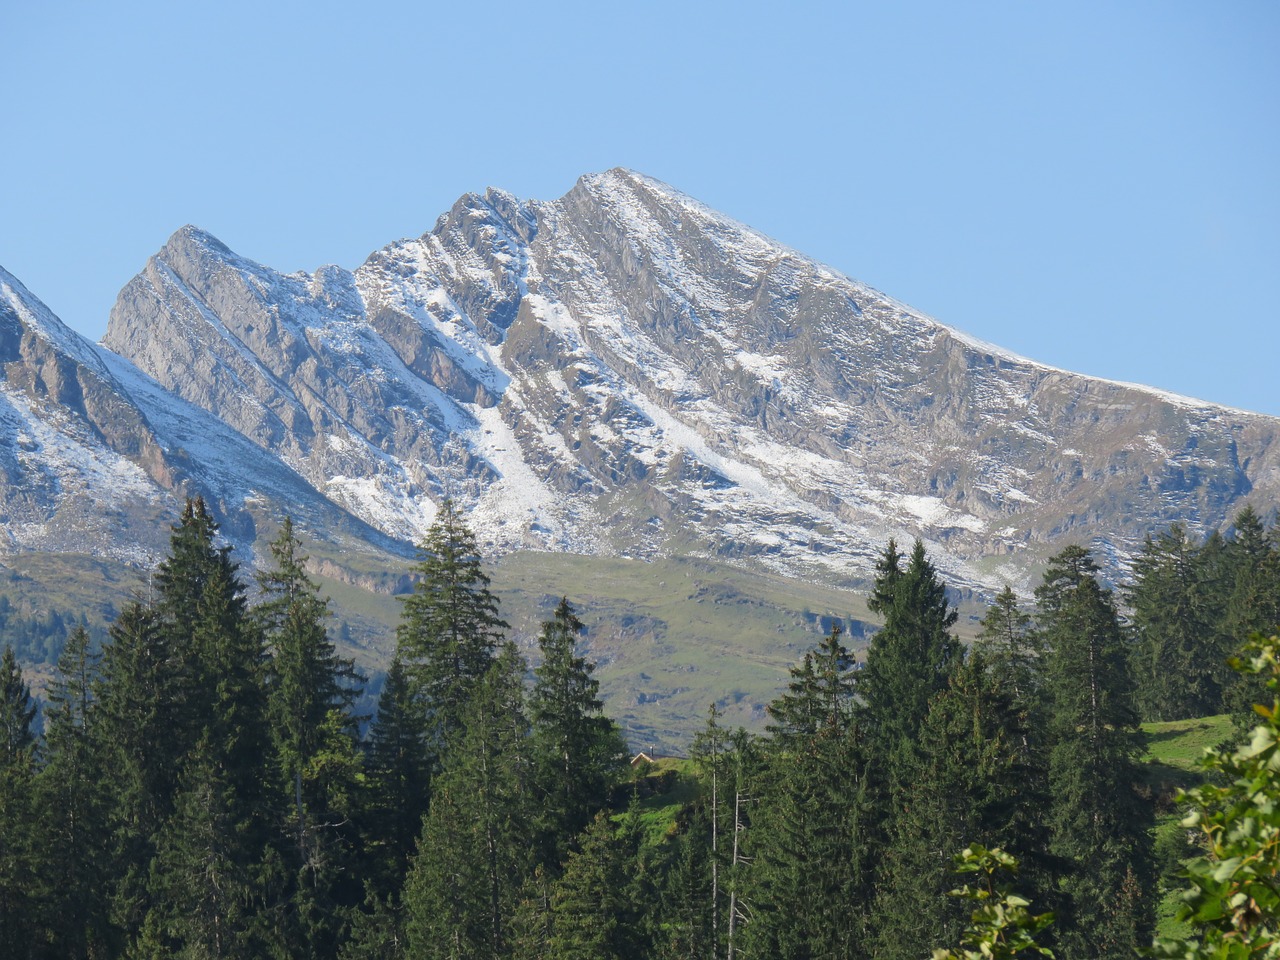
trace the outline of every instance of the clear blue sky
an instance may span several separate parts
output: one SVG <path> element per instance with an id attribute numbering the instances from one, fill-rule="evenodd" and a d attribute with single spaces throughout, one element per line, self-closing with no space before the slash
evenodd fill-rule
<path id="1" fill-rule="evenodd" d="M 118 290 L 179 225 L 197 223 L 243 254 L 288 272 L 334 262 L 351 268 L 389 241 L 426 232 L 459 195 L 495 184 L 526 198 L 557 198 L 583 173 L 623 165 L 651 175 L 951 325 L 1044 362 L 1280 415 L 1280 2 L 1266 0 L 766 4 L 753 2 L 529 3 L 124 2 L 0 0 L 0 261 L 71 325 L 96 340 Z"/>

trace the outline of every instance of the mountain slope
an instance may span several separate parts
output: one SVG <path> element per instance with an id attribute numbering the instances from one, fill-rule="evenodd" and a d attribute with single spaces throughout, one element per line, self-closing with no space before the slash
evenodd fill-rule
<path id="1" fill-rule="evenodd" d="M 207 411 L 173 396 L 122 358 L 88 342 L 62 324 L 48 308 L 8 273 L 0 269 L 0 488 L 5 553 L 35 551 L 85 554 L 147 566 L 165 553 L 169 528 L 186 496 L 202 495 L 214 506 L 228 536 L 251 552 L 260 522 L 273 526 L 286 508 L 335 540 L 346 540 L 358 550 L 405 556 L 407 547 L 350 516 L 323 497 L 293 471 Z"/>
<path id="2" fill-rule="evenodd" d="M 584 178 L 558 202 L 523 202 L 497 190 L 462 198 L 427 235 L 376 251 L 359 269 L 283 275 L 244 259 L 194 227 L 181 229 L 120 294 L 103 343 L 188 402 L 218 417 L 348 512 L 402 542 L 418 537 L 444 494 L 463 500 L 483 537 L 496 552 L 522 548 L 630 556 L 703 555 L 835 583 L 857 582 L 889 536 L 922 536 L 952 577 L 977 586 L 1025 576 L 1026 563 L 1066 542 L 1084 542 L 1118 563 L 1149 533 L 1177 519 L 1200 531 L 1219 525 L 1250 496 L 1273 500 L 1280 483 L 1277 420 L 1049 368 L 975 341 L 784 247 L 651 179 L 617 170 Z"/>

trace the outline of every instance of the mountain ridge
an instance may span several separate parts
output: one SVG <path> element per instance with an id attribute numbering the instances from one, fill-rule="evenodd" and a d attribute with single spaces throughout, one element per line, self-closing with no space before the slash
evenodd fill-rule
<path id="1" fill-rule="evenodd" d="M 1222 524 L 1250 493 L 1272 498 L 1280 486 L 1279 420 L 1137 385 L 1074 374 L 985 343 L 781 244 L 650 177 L 617 169 L 583 176 L 559 201 L 523 201 L 497 188 L 462 196 L 423 236 L 392 241 L 353 270 L 330 266 L 284 274 L 244 257 L 198 226 L 182 226 L 120 292 L 101 346 L 89 345 L 25 292 L 34 332 L 52 318 L 54 353 L 94 376 L 136 414 L 137 428 L 121 449 L 167 496 L 214 489 L 231 538 L 251 545 L 271 502 L 300 502 L 378 553 L 405 556 L 446 494 L 464 502 L 490 550 L 530 549 L 649 558 L 687 553 L 845 585 L 864 579 L 886 538 L 921 536 L 956 582 L 982 588 L 1027 580 L 1013 557 L 1042 558 L 1058 543 L 1078 538 L 1120 567 L 1146 534 L 1177 520 L 1203 532 Z M 244 470 L 211 448 L 191 451 L 197 433 L 217 435 Z M 11 387 L 29 363 L 5 371 Z"/>

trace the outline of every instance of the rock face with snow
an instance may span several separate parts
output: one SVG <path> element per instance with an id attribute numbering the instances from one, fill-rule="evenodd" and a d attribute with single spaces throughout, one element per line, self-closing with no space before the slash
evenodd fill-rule
<path id="1" fill-rule="evenodd" d="M 191 226 L 178 231 L 120 293 L 101 349 L 62 329 L 47 349 L 29 321 L 1 313 L 8 408 L 53 410 L 107 461 L 159 491 L 216 488 L 223 513 L 247 519 L 309 503 L 317 532 L 331 526 L 400 551 L 421 535 L 444 495 L 461 501 L 490 548 L 652 556 L 699 553 L 837 584 L 865 577 L 886 538 L 920 536 L 953 578 L 988 586 L 1025 576 L 1026 562 L 1072 541 L 1094 547 L 1110 562 L 1123 561 L 1149 532 L 1180 520 L 1199 532 L 1218 526 L 1248 499 L 1272 503 L 1280 490 L 1280 420 L 1056 370 L 974 341 L 641 175 L 619 170 L 586 177 L 557 202 L 524 202 L 497 190 L 464 197 L 423 237 L 390 244 L 356 269 L 285 275 L 240 257 Z M 5 509 L 18 511 L 35 470 L 19 439 L 6 440 L 8 480 Z"/>
<path id="2" fill-rule="evenodd" d="M 273 521 L 286 509 L 307 520 L 310 526 L 384 550 L 402 546 L 332 505 L 294 472 L 208 412 L 169 393 L 128 362 L 69 330 L 15 278 L 0 268 L 0 516 L 3 520 L 0 553 L 44 552 L 79 553 L 148 566 L 165 553 L 169 528 L 186 496 L 204 495 L 221 519 L 227 535 L 251 551 L 260 521 Z"/>

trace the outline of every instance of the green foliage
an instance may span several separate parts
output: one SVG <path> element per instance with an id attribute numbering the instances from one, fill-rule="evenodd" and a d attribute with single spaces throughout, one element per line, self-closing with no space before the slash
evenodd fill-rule
<path id="1" fill-rule="evenodd" d="M 1221 710 L 1225 652 L 1221 650 L 1217 629 L 1221 614 L 1215 601 L 1221 590 L 1212 564 L 1203 559 L 1180 525 L 1175 524 L 1166 532 L 1147 540 L 1142 554 L 1133 562 L 1134 585 L 1126 592 L 1136 644 L 1135 658 L 1138 701 L 1145 719 L 1170 720 L 1214 714 Z"/>
<path id="2" fill-rule="evenodd" d="M 626 746 L 613 720 L 604 714 L 592 663 L 575 652 L 583 626 L 566 598 L 561 600 L 550 620 L 544 622 L 538 642 L 542 658 L 529 699 L 529 713 L 532 724 L 531 752 L 540 811 L 538 849 L 541 863 L 554 872 L 567 851 L 568 842 L 589 824 L 593 816 L 606 805 L 611 788 L 620 778 L 626 763 Z"/>
<path id="3" fill-rule="evenodd" d="M 1193 809 L 1183 824 L 1203 832 L 1209 855 L 1192 861 L 1186 870 L 1190 885 L 1179 917 L 1192 925 L 1195 935 L 1185 940 L 1160 940 L 1151 955 L 1178 960 L 1273 960 L 1280 955 L 1280 638 L 1265 640 L 1258 636 L 1234 664 L 1242 672 L 1263 678 L 1272 695 L 1269 703 L 1257 705 L 1254 712 L 1263 720 L 1253 728 L 1249 741 L 1232 750 L 1216 750 L 1205 757 L 1204 764 L 1216 780 L 1182 795 Z"/>
<path id="4" fill-rule="evenodd" d="M 1006 585 L 988 609 L 981 623 L 981 631 L 975 642 L 975 647 L 981 650 L 992 672 L 1019 704 L 1031 704 L 1035 701 L 1039 692 L 1043 653 L 1042 636 L 1032 628 L 1032 618 L 1020 608 L 1016 594 Z"/>
<path id="5" fill-rule="evenodd" d="M 487 671 L 496 646 L 508 625 L 498 616 L 499 600 L 489 589 L 490 579 L 484 572 L 475 538 L 453 501 L 447 498 L 419 548 L 414 592 L 404 599 L 402 619 L 397 631 L 397 654 L 403 661 L 413 685 L 415 698 L 425 711 L 428 749 L 440 750 L 462 723 L 462 713 L 475 687 Z"/>
<path id="6" fill-rule="evenodd" d="M 877 578 L 869 607 L 884 617 L 884 627 L 872 637 L 863 670 L 857 675 L 858 692 L 862 701 L 861 720 L 879 764 L 884 768 L 882 779 L 890 790 L 905 777 L 904 765 L 918 738 L 919 729 L 927 713 L 929 700 L 947 685 L 949 673 L 961 657 L 961 647 L 950 631 L 958 616 L 947 600 L 945 588 L 925 553 L 923 545 L 918 539 L 904 570 L 900 566 L 901 557 L 891 540 L 877 567 Z"/>
<path id="7" fill-rule="evenodd" d="M 1230 579 L 1230 596 L 1226 609 L 1224 629 L 1230 650 L 1238 650 L 1255 634 L 1269 635 L 1280 629 L 1280 529 L 1265 530 L 1261 518 L 1248 506 L 1235 520 L 1234 534 L 1225 551 L 1226 574 Z M 1227 687 L 1225 705 L 1235 722 L 1237 736 L 1244 737 L 1255 723 L 1252 706 L 1266 699 L 1267 693 L 1261 676 L 1249 673 L 1236 673 Z"/>
<path id="8" fill-rule="evenodd" d="M 110 936 L 106 902 L 100 893 L 109 875 L 110 842 L 105 830 L 110 799 L 102 756 L 96 744 L 96 692 L 99 681 L 99 657 L 93 652 L 87 630 L 74 629 L 64 646 L 47 699 L 46 735 L 43 747 L 45 762 L 37 783 L 40 802 L 47 815 L 47 872 L 54 909 L 50 913 L 51 952 L 65 956 L 88 956 L 105 954 Z"/>
<path id="9" fill-rule="evenodd" d="M 430 799 L 431 763 L 425 744 L 425 720 L 414 698 L 407 670 L 397 657 L 390 666 L 365 747 L 365 768 L 368 786 L 365 808 L 361 817 L 364 842 L 369 862 L 367 869 L 374 896 L 381 901 L 398 896 Z"/>
<path id="10" fill-rule="evenodd" d="M 1010 885 L 996 883 L 997 871 L 1017 874 L 1018 863 L 1015 858 L 998 848 L 987 849 L 973 844 L 954 859 L 956 872 L 982 874 L 981 883 L 966 885 L 950 893 L 976 904 L 969 927 L 961 938 L 962 950 L 937 949 L 932 952 L 933 960 L 1006 960 L 1013 957 L 1038 955 L 1053 958 L 1053 952 L 1037 944 L 1034 937 L 1054 922 L 1053 913 L 1034 915 L 1028 909 L 1030 902 L 1013 893 Z"/>
<path id="11" fill-rule="evenodd" d="M 1045 883 L 1046 838 L 1041 813 L 1048 803 L 1046 773 L 1037 753 L 1028 753 L 1023 746 L 1029 733 L 1008 689 L 978 651 L 953 672 L 949 687 L 934 698 L 922 728 L 919 755 L 910 771 L 911 789 L 899 796 L 890 815 L 888 843 L 882 860 L 875 915 L 877 958 L 914 958 L 924 955 L 932 945 L 955 941 L 964 925 L 963 905 L 947 897 L 952 863 L 942 854 L 967 842 L 998 843 L 1017 850 L 1037 867 L 1030 878 L 1033 891 Z"/>
<path id="12" fill-rule="evenodd" d="M 0 767 L 8 767 L 30 759 L 35 750 L 35 736 L 33 724 L 38 708 L 32 700 L 29 686 L 25 681 L 12 647 L 7 645 L 0 661 Z"/>
<path id="13" fill-rule="evenodd" d="M 409 953 L 426 958 L 495 958 L 509 954 L 511 924 L 523 878 L 529 874 L 532 863 L 528 759 L 525 755 L 529 731 L 524 709 L 523 676 L 526 666 L 513 645 L 507 642 L 482 681 L 464 715 L 464 724 L 449 744 L 404 894 Z"/>
<path id="14" fill-rule="evenodd" d="M 862 746 L 856 734 L 853 705 L 853 662 L 835 627 L 817 651 L 806 655 L 800 666 L 794 669 L 787 690 L 770 708 L 773 736 L 767 746 L 748 838 L 753 865 L 743 878 L 743 903 L 751 919 L 742 932 L 744 953 L 781 958 L 850 955 L 863 936 L 871 899 L 868 810 Z"/>
<path id="15" fill-rule="evenodd" d="M 0 666 L 0 732 L 4 739 L 0 756 L 0 960 L 29 956 L 42 934 L 40 923 L 44 898 L 40 880 L 45 838 L 35 790 L 35 744 L 31 729 L 34 710 L 29 689 L 10 647 L 6 647 Z"/>
<path id="16" fill-rule="evenodd" d="M 636 849 L 631 837 L 617 835 L 608 817 L 602 812 L 597 814 L 566 861 L 563 874 L 552 887 L 550 933 L 543 955 L 558 960 L 630 960 L 643 956 L 643 940 L 640 933 L 639 916 L 642 901 L 634 897 Z"/>
<path id="17" fill-rule="evenodd" d="M 288 517 L 270 548 L 274 567 L 257 575 L 263 598 L 252 615 L 271 652 L 266 672 L 268 718 L 274 755 L 275 820 L 287 870 L 291 876 L 294 928 L 290 932 L 295 956 L 332 956 L 343 916 L 340 905 L 356 896 L 348 876 L 354 864 L 354 832 L 350 825 L 363 780 L 357 743 L 357 722 L 351 711 L 361 679 L 350 661 L 338 656 L 325 628 L 327 604 L 305 571 L 306 559 Z"/>
<path id="18" fill-rule="evenodd" d="M 31 605 L 20 601 L 17 605 L 6 595 L 0 595 L 0 636 L 6 644 L 13 647 L 19 661 L 38 664 L 51 664 L 56 662 L 69 635 L 78 628 L 88 631 L 94 644 L 100 644 L 106 639 L 106 629 L 99 623 L 91 625 L 84 614 L 42 605 L 39 610 L 23 612 Z"/>
<path id="19" fill-rule="evenodd" d="M 1103 958 L 1131 956 L 1136 944 L 1149 940 L 1154 908 L 1149 892 L 1154 886 L 1148 835 L 1152 817 L 1150 805 L 1136 793 L 1137 761 L 1143 747 L 1124 640 L 1111 593 L 1098 583 L 1096 565 L 1083 548 L 1069 547 L 1051 560 L 1037 593 L 1038 617 L 1047 644 L 1046 687 L 1052 710 L 1049 768 L 1051 852 L 1069 866 L 1059 885 L 1066 902 L 1057 936 L 1063 947 L 1076 954 Z"/>

